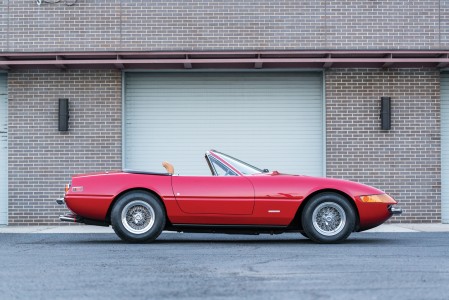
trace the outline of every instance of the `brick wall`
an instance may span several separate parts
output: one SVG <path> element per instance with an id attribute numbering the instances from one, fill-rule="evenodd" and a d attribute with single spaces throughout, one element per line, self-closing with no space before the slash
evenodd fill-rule
<path id="1" fill-rule="evenodd" d="M 5 51 L 7 51 L 8 47 L 7 41 L 8 37 L 8 1 L 6 0 L 0 0 L 0 52 Z"/>
<path id="2" fill-rule="evenodd" d="M 434 49 L 444 45 L 439 45 L 440 39 L 440 16 L 439 3 L 448 1 L 430 0 L 413 0 L 409 1 L 397 0 L 374 1 L 370 0 L 351 0 L 347 1 L 327 1 L 327 43 L 329 48 L 337 49 Z M 447 11 L 441 10 L 444 14 L 443 19 L 448 17 Z M 442 36 L 448 35 L 445 31 Z"/>
<path id="3" fill-rule="evenodd" d="M 442 49 L 449 47 L 449 2 L 436 0 L 332 1 L 263 0 L 259 1 L 237 0 L 218 1 L 214 0 L 187 1 L 183 0 L 150 1 L 142 0 L 79 0 L 75 6 L 67 6 L 62 3 L 37 5 L 33 0 L 0 1 L 0 52 L 61 51 L 170 50 L 242 50 L 331 49 Z"/>
<path id="4" fill-rule="evenodd" d="M 441 34 L 440 35 L 440 39 L 439 43 L 441 48 L 447 48 L 449 45 L 449 1 L 440 1 L 440 13 L 439 26 Z"/>
<path id="5" fill-rule="evenodd" d="M 121 73 L 117 71 L 92 71 L 11 71 L 8 76 L 9 94 L 9 142 L 9 223 L 15 225 L 35 225 L 60 223 L 57 216 L 65 211 L 55 204 L 55 200 L 63 195 L 64 184 L 70 180 L 72 174 L 103 170 L 121 169 Z M 58 98 L 69 98 L 70 115 L 68 132 L 58 132 Z"/>
<path id="6" fill-rule="evenodd" d="M 395 217 L 393 221 L 422 222 L 435 222 L 440 220 L 441 191 L 440 172 L 440 114 L 439 71 L 427 69 L 382 70 L 372 69 L 334 69 L 326 72 L 327 130 L 327 175 L 356 181 L 375 186 L 391 194 L 399 201 L 405 212 L 401 217 Z M 388 131 L 381 131 L 379 117 L 381 96 L 391 97 L 392 105 L 392 129 Z"/>

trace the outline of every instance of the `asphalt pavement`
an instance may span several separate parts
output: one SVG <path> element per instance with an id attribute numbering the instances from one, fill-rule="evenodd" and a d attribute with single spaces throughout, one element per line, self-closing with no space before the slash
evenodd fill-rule
<path id="1" fill-rule="evenodd" d="M 123 242 L 108 228 L 88 226 L 35 227 L 4 227 L 0 229 L 0 299 L 109 299 L 263 299 L 449 299 L 449 226 L 440 224 L 414 225 L 386 224 L 374 231 L 352 234 L 346 242 L 333 245 L 321 245 L 313 243 L 298 234 L 264 235 L 253 236 L 241 235 L 164 233 L 152 244 L 128 244 Z"/>

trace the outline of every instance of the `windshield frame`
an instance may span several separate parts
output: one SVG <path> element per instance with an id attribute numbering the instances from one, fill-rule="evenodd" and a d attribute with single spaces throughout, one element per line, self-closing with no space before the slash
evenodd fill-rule
<path id="1" fill-rule="evenodd" d="M 245 176 L 264 173 L 264 171 L 263 170 L 252 165 L 241 160 L 224 153 L 215 150 L 211 150 L 206 153 L 206 156 L 210 155 L 219 160 L 223 163 L 225 164 L 234 171 L 240 176 Z M 241 164 L 246 169 L 251 171 L 249 172 L 243 172 L 241 167 L 240 167 L 236 164 Z M 214 175 L 217 175 L 213 170 Z"/>

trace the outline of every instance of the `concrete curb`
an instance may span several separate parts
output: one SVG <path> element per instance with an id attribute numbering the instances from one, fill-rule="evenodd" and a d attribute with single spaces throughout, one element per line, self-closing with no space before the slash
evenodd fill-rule
<path id="1" fill-rule="evenodd" d="M 40 233 L 50 234 L 59 233 L 57 234 L 66 233 L 114 233 L 112 227 L 95 226 L 83 225 L 75 226 L 0 226 L 0 233 L 8 233 L 31 234 L 35 234 Z"/>
<path id="2" fill-rule="evenodd" d="M 399 224 L 384 224 L 370 230 L 365 232 L 449 232 L 449 224 L 433 223 L 403 223 Z"/>
<path id="3" fill-rule="evenodd" d="M 114 233 L 112 227 L 107 227 L 83 225 L 75 226 L 0 226 L 0 233 L 33 234 L 53 234 L 76 233 L 96 234 L 99 233 Z M 424 223 L 416 224 L 418 223 L 404 224 L 384 224 L 370 230 L 366 231 L 367 233 L 384 232 L 449 232 L 449 224 Z"/>

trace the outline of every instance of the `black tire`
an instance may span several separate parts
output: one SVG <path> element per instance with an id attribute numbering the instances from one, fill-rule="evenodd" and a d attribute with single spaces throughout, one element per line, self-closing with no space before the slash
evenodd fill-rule
<path id="1" fill-rule="evenodd" d="M 343 196 L 335 193 L 323 193 L 314 196 L 305 206 L 301 216 L 302 227 L 307 237 L 316 242 L 321 243 L 337 243 L 345 240 L 354 231 L 356 220 L 356 215 L 354 209 L 347 199 Z"/>
<path id="2" fill-rule="evenodd" d="M 133 243 L 153 242 L 160 234 L 165 227 L 166 217 L 165 210 L 159 199 L 152 194 L 142 191 L 136 191 L 125 194 L 118 199 L 114 205 L 111 212 L 111 224 L 115 232 L 122 240 Z"/>

